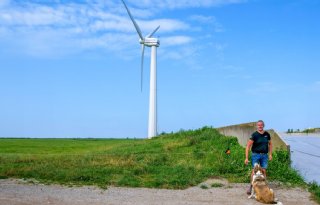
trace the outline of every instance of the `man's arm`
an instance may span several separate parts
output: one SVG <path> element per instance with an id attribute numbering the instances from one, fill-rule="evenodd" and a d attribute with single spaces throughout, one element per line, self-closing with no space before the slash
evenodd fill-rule
<path id="1" fill-rule="evenodd" d="M 248 158 L 249 154 L 249 150 L 250 150 L 254 141 L 250 139 L 250 141 L 249 139 L 246 147 L 245 156 L 246 157 L 245 160 L 245 164 L 247 165 L 249 161 Z"/>
<path id="2" fill-rule="evenodd" d="M 271 162 L 272 158 L 272 143 L 270 139 L 269 144 L 269 152 L 268 150 L 269 155 L 269 159 Z"/>

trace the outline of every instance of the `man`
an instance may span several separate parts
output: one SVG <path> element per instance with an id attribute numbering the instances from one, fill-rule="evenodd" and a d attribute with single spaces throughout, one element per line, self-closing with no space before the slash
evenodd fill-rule
<path id="1" fill-rule="evenodd" d="M 255 163 L 259 163 L 262 168 L 263 173 L 266 178 L 266 171 L 268 164 L 268 158 L 271 162 L 272 158 L 272 146 L 270 134 L 266 131 L 264 131 L 264 122 L 261 120 L 259 120 L 256 125 L 257 125 L 257 129 L 258 130 L 253 133 L 248 141 L 246 148 L 245 155 L 245 164 L 247 165 L 249 161 L 248 159 L 249 153 L 250 148 L 252 152 L 251 160 L 252 162 L 252 166 L 253 168 Z M 247 194 L 250 195 L 252 186 L 251 184 L 250 187 L 247 191 Z M 254 172 L 254 170 L 252 170 L 251 177 L 251 182 Z"/>

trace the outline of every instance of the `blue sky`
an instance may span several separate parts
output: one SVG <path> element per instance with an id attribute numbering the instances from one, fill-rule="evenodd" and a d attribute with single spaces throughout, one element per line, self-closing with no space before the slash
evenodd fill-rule
<path id="1" fill-rule="evenodd" d="M 129 7 L 145 36 L 160 24 L 160 30 L 154 35 L 160 39 L 161 44 L 158 50 L 158 132 L 169 132 L 184 129 L 195 129 L 206 125 L 216 127 L 265 119 L 266 127 L 282 131 L 292 128 L 320 127 L 320 38 L 320 2 L 316 0 L 188 0 L 179 1 L 159 0 L 126 0 Z M 24 1 L 0 0 L 0 137 L 134 137 L 143 138 L 147 136 L 150 49 L 146 49 L 143 92 L 140 91 L 140 47 L 137 34 L 120 0 L 85 0 L 81 1 L 63 0 Z"/>

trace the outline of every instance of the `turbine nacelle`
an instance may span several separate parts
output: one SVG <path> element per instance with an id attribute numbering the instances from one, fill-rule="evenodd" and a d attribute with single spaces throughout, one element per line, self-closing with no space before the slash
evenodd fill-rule
<path id="1" fill-rule="evenodd" d="M 139 43 L 149 47 L 154 46 L 158 47 L 160 46 L 160 42 L 159 39 L 155 38 L 146 38 L 142 40 L 140 39 Z"/>

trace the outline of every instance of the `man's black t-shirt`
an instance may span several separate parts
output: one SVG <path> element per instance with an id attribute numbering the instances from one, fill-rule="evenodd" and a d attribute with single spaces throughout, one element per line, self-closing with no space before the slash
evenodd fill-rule
<path id="1" fill-rule="evenodd" d="M 251 140 L 253 140 L 253 144 L 251 149 L 253 153 L 268 153 L 269 149 L 269 142 L 271 139 L 270 134 L 267 132 L 266 131 L 262 134 L 261 134 L 257 131 L 251 135 L 250 141 Z"/>

